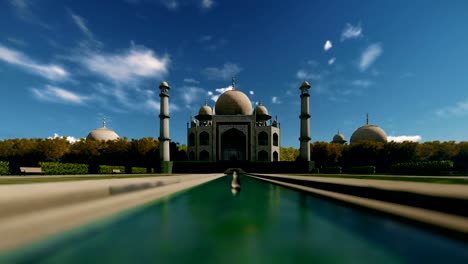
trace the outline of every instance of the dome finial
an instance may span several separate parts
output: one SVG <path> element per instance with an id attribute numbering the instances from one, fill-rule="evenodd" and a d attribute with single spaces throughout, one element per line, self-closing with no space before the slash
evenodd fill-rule
<path id="1" fill-rule="evenodd" d="M 205 98 L 205 105 L 208 105 L 208 98 Z"/>
<path id="2" fill-rule="evenodd" d="M 102 123 L 103 128 L 107 127 L 106 126 L 106 118 L 107 117 L 103 116 Z"/>
<path id="3" fill-rule="evenodd" d="M 234 75 L 232 78 L 232 89 L 235 90 L 236 90 L 235 85 L 236 85 L 235 81 L 236 83 L 236 78 Z"/>
<path id="4" fill-rule="evenodd" d="M 366 113 L 366 125 L 369 125 L 369 115 L 370 114 Z"/>

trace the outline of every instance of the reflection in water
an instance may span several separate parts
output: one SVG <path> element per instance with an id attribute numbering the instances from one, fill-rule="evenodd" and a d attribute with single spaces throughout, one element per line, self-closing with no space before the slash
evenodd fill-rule
<path id="1" fill-rule="evenodd" d="M 231 191 L 231 193 L 235 196 L 239 194 L 240 192 L 240 188 L 232 188 Z"/>
<path id="2" fill-rule="evenodd" d="M 391 219 L 370 214 L 285 188 L 241 175 L 242 181 L 242 194 L 234 198 L 225 187 L 232 183 L 231 177 L 223 177 L 164 200 L 160 200 L 118 217 L 108 223 L 85 228 L 77 235 L 64 234 L 60 240 L 45 242 L 29 250 L 18 250 L 5 260 L 0 255 L 0 263 L 86 263 L 91 261 L 97 263 L 187 263 L 202 260 L 206 263 L 380 263 L 468 263 L 468 245 Z"/>
<path id="3" fill-rule="evenodd" d="M 240 189 L 240 182 L 238 174 L 236 171 L 233 171 L 232 178 L 233 178 L 231 183 L 231 187 L 234 189 Z"/>

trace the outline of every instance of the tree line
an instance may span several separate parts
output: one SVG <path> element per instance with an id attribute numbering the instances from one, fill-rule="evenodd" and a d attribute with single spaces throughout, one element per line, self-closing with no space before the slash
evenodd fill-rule
<path id="1" fill-rule="evenodd" d="M 39 162 L 50 162 L 73 163 L 88 164 L 90 171 L 96 170 L 101 165 L 113 165 L 129 167 L 135 167 L 156 168 L 159 164 L 159 141 L 151 137 L 146 138 L 128 140 L 127 138 L 110 141 L 93 141 L 83 139 L 72 144 L 64 138 L 42 139 L 8 139 L 0 141 L 0 161 L 9 161 L 11 173 L 17 174 L 20 166 L 38 166 Z M 171 142 L 170 147 L 171 156 L 173 160 L 187 160 L 187 155 L 182 146 L 175 142 Z"/>
<path id="2" fill-rule="evenodd" d="M 446 141 L 447 142 L 434 141 L 421 143 L 413 142 L 405 142 L 401 143 L 391 142 L 384 143 L 369 141 L 358 142 L 360 143 L 346 144 L 341 144 L 322 142 L 316 142 L 311 144 L 311 160 L 315 161 L 316 167 L 320 168 L 338 166 L 342 167 L 343 169 L 361 166 L 376 166 L 378 172 L 383 173 L 388 172 L 391 165 L 399 163 L 412 162 L 437 161 L 449 160 L 454 163 L 454 170 L 459 171 L 464 173 L 468 171 L 468 142 L 464 142 Z"/>

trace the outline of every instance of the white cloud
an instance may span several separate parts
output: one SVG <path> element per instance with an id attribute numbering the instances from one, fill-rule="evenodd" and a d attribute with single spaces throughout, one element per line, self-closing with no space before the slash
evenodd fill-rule
<path id="1" fill-rule="evenodd" d="M 228 80 L 235 76 L 244 69 L 235 64 L 231 63 L 225 63 L 222 68 L 210 67 L 204 69 L 203 72 L 206 76 L 208 79 L 215 80 Z"/>
<path id="2" fill-rule="evenodd" d="M 175 0 L 161 0 L 163 5 L 170 10 L 176 10 L 179 6 L 179 2 Z"/>
<path id="3" fill-rule="evenodd" d="M 319 74 L 315 74 L 307 71 L 308 70 L 301 69 L 296 73 L 296 77 L 301 80 L 319 80 L 323 77 Z"/>
<path id="4" fill-rule="evenodd" d="M 336 62 L 336 57 L 331 58 L 328 62 L 328 65 L 330 65 L 334 64 L 335 60 Z"/>
<path id="5" fill-rule="evenodd" d="M 377 44 L 373 44 L 366 48 L 362 54 L 360 59 L 359 66 L 360 71 L 364 71 L 374 63 L 377 58 L 381 55 L 383 51 L 382 47 L 378 42 Z"/>
<path id="6" fill-rule="evenodd" d="M 356 27 L 350 24 L 348 22 L 342 32 L 341 37 L 341 41 L 343 41 L 347 39 L 358 38 L 362 36 L 362 28 L 360 24 L 359 23 Z"/>
<path id="7" fill-rule="evenodd" d="M 22 53 L 18 51 L 8 48 L 0 44 L 0 59 L 6 62 L 20 67 L 28 71 L 52 80 L 64 79 L 68 76 L 68 72 L 60 66 L 52 64 L 48 65 L 38 63 L 28 57 Z"/>
<path id="8" fill-rule="evenodd" d="M 208 9 L 212 7 L 214 3 L 213 0 L 202 0 L 202 7 L 206 9 Z"/>
<path id="9" fill-rule="evenodd" d="M 230 86 L 223 88 L 219 88 L 215 89 L 215 93 L 211 91 L 208 91 L 207 94 L 210 98 L 212 101 L 216 102 L 221 94 L 222 94 L 227 91 L 232 90 L 233 90 L 233 86 L 231 84 Z"/>
<path id="10" fill-rule="evenodd" d="M 388 136 L 387 138 L 389 142 L 394 141 L 392 142 L 397 142 L 399 143 L 407 141 L 412 142 L 420 142 L 422 138 L 420 135 L 410 136 L 402 135 L 404 136 Z"/>
<path id="11" fill-rule="evenodd" d="M 249 91 L 250 96 L 251 95 L 254 95 L 254 91 L 250 90 L 252 91 Z"/>
<path id="12" fill-rule="evenodd" d="M 192 78 L 184 78 L 183 81 L 187 83 L 199 84 L 200 83 L 199 81 Z"/>
<path id="13" fill-rule="evenodd" d="M 371 81 L 367 80 L 355 80 L 350 83 L 354 86 L 364 87 L 367 87 L 373 84 Z"/>
<path id="14" fill-rule="evenodd" d="M 82 17 L 75 14 L 71 12 L 70 13 L 72 14 L 70 14 L 74 22 L 78 27 L 87 37 L 91 39 L 93 38 L 93 34 L 92 33 L 87 26 L 85 21 Z"/>
<path id="15" fill-rule="evenodd" d="M 112 54 L 105 54 L 91 53 L 81 58 L 79 58 L 86 68 L 92 72 L 107 78 L 118 83 L 125 83 L 134 81 L 140 78 L 162 78 L 167 74 L 170 61 L 168 55 L 161 57 L 156 56 L 153 51 L 144 47 L 137 47 L 133 46 L 127 51 L 122 53 Z"/>
<path id="16" fill-rule="evenodd" d="M 190 86 L 185 86 L 180 89 L 183 91 L 184 91 L 181 95 L 182 100 L 183 100 L 187 107 L 190 107 L 193 103 L 198 101 L 201 99 L 206 99 L 204 98 L 199 98 L 206 95 L 208 93 L 203 89 L 198 87 Z"/>
<path id="17" fill-rule="evenodd" d="M 281 104 L 282 103 L 278 97 L 277 96 L 273 96 L 271 101 L 272 101 L 273 104 Z"/>
<path id="18" fill-rule="evenodd" d="M 62 88 L 46 85 L 45 89 L 41 89 L 33 88 L 31 90 L 36 97 L 37 98 L 44 101 L 59 102 L 65 103 L 80 104 L 84 103 L 88 98 L 88 97 L 80 95 Z"/>
<path id="19" fill-rule="evenodd" d="M 329 40 L 327 40 L 324 45 L 324 51 L 327 51 L 333 47 L 332 44 L 333 43 Z"/>
<path id="20" fill-rule="evenodd" d="M 65 138 L 68 142 L 72 144 L 80 140 L 78 137 L 78 139 L 72 136 L 60 136 L 59 134 L 55 133 L 54 133 L 53 137 L 48 137 L 48 139 Z"/>
<path id="21" fill-rule="evenodd" d="M 440 110 L 436 110 L 436 115 L 440 117 L 442 117 L 457 116 L 455 117 L 463 116 L 468 114 L 468 100 L 467 100 L 456 103 L 454 106 L 451 106 L 439 109 Z"/>
<path id="22" fill-rule="evenodd" d="M 34 14 L 32 11 L 32 7 L 35 5 L 34 1 L 28 0 L 8 0 L 9 3 L 14 9 L 18 18 L 19 18 L 25 22 L 27 22 L 31 24 L 38 25 L 46 29 L 50 30 L 51 26 L 48 25 L 36 16 Z"/>
<path id="23" fill-rule="evenodd" d="M 156 101 L 152 99 L 149 99 L 144 102 L 144 107 L 149 110 L 156 112 L 159 112 L 160 110 L 160 102 Z M 180 109 L 177 105 L 170 103 L 169 104 L 169 110 L 172 111 L 179 111 Z"/>
<path id="24" fill-rule="evenodd" d="M 9 37 L 8 36 L 7 40 L 14 44 L 21 46 L 28 46 L 28 43 L 23 40 L 15 38 Z"/>

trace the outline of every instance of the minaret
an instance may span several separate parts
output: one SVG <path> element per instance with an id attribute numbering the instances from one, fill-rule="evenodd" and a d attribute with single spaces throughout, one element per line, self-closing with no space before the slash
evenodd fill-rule
<path id="1" fill-rule="evenodd" d="M 160 120 L 160 134 L 159 138 L 160 144 L 160 156 L 162 172 L 169 172 L 163 170 L 168 166 L 162 163 L 170 161 L 170 145 L 169 122 L 169 92 L 170 88 L 167 82 L 162 82 L 159 87 L 160 91 L 160 112 L 159 116 Z"/>
<path id="2" fill-rule="evenodd" d="M 299 117 L 301 121 L 300 134 L 300 159 L 304 161 L 310 161 L 310 139 L 311 141 L 310 132 L 310 122 L 309 103 L 309 99 L 310 95 L 309 94 L 310 84 L 305 80 L 301 85 L 300 89 L 301 91 L 301 113 Z"/>

